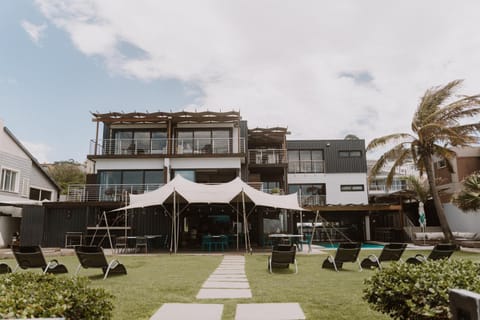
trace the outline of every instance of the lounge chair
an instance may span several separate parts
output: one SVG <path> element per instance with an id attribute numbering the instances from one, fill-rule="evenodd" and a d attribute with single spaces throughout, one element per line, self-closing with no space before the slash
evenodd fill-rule
<path id="1" fill-rule="evenodd" d="M 404 252 L 407 245 L 406 243 L 390 243 L 385 245 L 382 251 L 378 257 L 372 253 L 366 258 L 362 260 L 361 265 L 362 268 L 370 268 L 377 267 L 382 270 L 382 262 L 389 261 L 401 261 L 401 257 Z"/>
<path id="2" fill-rule="evenodd" d="M 289 250 L 286 250 L 286 246 L 281 246 L 273 249 L 271 254 L 268 258 L 268 262 L 267 266 L 271 274 L 274 268 L 289 268 L 289 265 L 292 264 L 295 266 L 295 273 L 299 272 L 295 256 L 296 252 L 296 246 L 289 246 Z"/>
<path id="3" fill-rule="evenodd" d="M 101 268 L 104 275 L 104 281 L 109 274 L 127 274 L 125 266 L 115 259 L 109 262 L 108 263 L 102 248 L 95 246 L 76 246 L 75 251 L 80 263 L 76 271 L 75 276 L 79 273 L 81 267 L 86 268 Z"/>
<path id="4" fill-rule="evenodd" d="M 337 272 L 343 267 L 343 263 L 348 262 L 353 262 L 353 263 L 357 262 L 359 266 L 359 271 L 363 271 L 358 257 L 361 249 L 361 244 L 355 242 L 353 243 L 340 243 L 337 249 L 335 256 L 329 255 L 324 261 L 322 265 L 322 269 L 323 268 L 335 269 Z"/>
<path id="5" fill-rule="evenodd" d="M 44 274 L 47 273 L 59 274 L 64 273 L 68 273 L 67 268 L 56 260 L 52 260 L 47 263 L 44 256 L 40 246 L 13 246 L 12 249 L 14 255 L 17 262 L 17 265 L 13 271 L 13 272 L 17 272 L 18 268 L 24 269 L 37 268 L 41 268 Z"/>
<path id="6" fill-rule="evenodd" d="M 421 254 L 416 254 L 415 256 L 411 257 L 406 260 L 407 263 L 417 264 L 421 264 L 427 260 L 433 260 L 448 259 L 453 253 L 457 248 L 457 244 L 445 243 L 440 243 L 435 245 L 435 246 L 427 257 Z"/>
<path id="7" fill-rule="evenodd" d="M 3 274 L 12 272 L 12 270 L 9 265 L 8 265 L 4 263 L 0 263 L 0 274 Z"/>

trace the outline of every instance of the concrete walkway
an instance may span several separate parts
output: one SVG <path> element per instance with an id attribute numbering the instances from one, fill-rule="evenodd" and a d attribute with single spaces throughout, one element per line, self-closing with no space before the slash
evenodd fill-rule
<path id="1" fill-rule="evenodd" d="M 203 284 L 196 298 L 200 300 L 211 299 L 227 299 L 252 298 L 252 294 L 250 289 L 248 280 L 245 273 L 245 256 L 226 255 L 220 265 L 209 277 Z M 250 303 L 246 304 L 238 304 L 236 310 L 235 320 L 301 320 L 306 319 L 301 307 L 298 303 Z M 222 320 L 223 304 L 201 304 L 193 303 L 189 304 L 177 303 L 165 303 L 149 320 L 160 320 L 164 319 L 175 320 L 197 319 L 202 320 Z"/>
<path id="2" fill-rule="evenodd" d="M 252 294 L 249 285 L 245 272 L 245 257 L 243 256 L 226 255 L 219 266 L 204 283 L 196 297 L 198 299 L 221 299 L 252 298 Z"/>

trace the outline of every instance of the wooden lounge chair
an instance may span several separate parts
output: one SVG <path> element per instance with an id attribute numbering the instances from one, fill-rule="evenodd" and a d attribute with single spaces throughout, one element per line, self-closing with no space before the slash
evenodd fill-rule
<path id="1" fill-rule="evenodd" d="M 445 243 L 440 243 L 435 245 L 435 246 L 427 257 L 421 254 L 416 254 L 415 256 L 411 257 L 406 260 L 407 263 L 418 264 L 425 262 L 427 260 L 433 260 L 448 259 L 453 253 L 457 248 L 457 244 Z"/>
<path id="2" fill-rule="evenodd" d="M 361 249 L 361 244 L 354 242 L 352 243 L 340 243 L 337 249 L 335 256 L 329 255 L 324 261 L 322 265 L 322 269 L 323 268 L 335 269 L 337 272 L 343 267 L 343 263 L 348 262 L 353 262 L 353 263 L 357 262 L 359 266 L 359 271 L 363 271 L 358 257 Z"/>
<path id="3" fill-rule="evenodd" d="M 75 252 L 80 263 L 76 271 L 75 276 L 79 273 L 81 267 L 86 268 L 101 268 L 104 275 L 104 281 L 109 274 L 127 274 L 125 266 L 115 259 L 109 262 L 108 263 L 102 248 L 95 246 L 75 246 Z"/>
<path id="4" fill-rule="evenodd" d="M 299 272 L 295 256 L 296 252 L 296 246 L 289 246 L 289 250 L 286 250 L 286 246 L 282 246 L 273 249 L 271 254 L 268 258 L 268 262 L 267 266 L 271 274 L 274 268 L 289 268 L 289 265 L 292 264 L 295 266 L 295 273 Z"/>
<path id="5" fill-rule="evenodd" d="M 385 245 L 382 251 L 378 257 L 372 253 L 366 258 L 362 260 L 361 265 L 362 268 L 372 268 L 377 267 L 382 270 L 382 262 L 389 261 L 401 261 L 401 257 L 404 252 L 407 245 L 406 243 L 390 243 Z"/>
<path id="6" fill-rule="evenodd" d="M 17 262 L 17 265 L 13 271 L 13 272 L 17 272 L 18 268 L 24 269 L 37 268 L 41 268 L 44 274 L 47 273 L 59 274 L 64 273 L 68 273 L 67 268 L 56 260 L 52 260 L 47 263 L 44 256 L 40 246 L 13 246 L 12 249 L 14 255 Z"/>
<path id="7" fill-rule="evenodd" d="M 3 274 L 12 272 L 12 270 L 9 265 L 8 265 L 5 263 L 0 263 L 0 274 Z"/>

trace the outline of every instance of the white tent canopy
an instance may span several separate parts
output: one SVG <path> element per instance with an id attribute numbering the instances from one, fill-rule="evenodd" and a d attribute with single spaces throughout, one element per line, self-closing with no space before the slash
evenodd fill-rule
<path id="1" fill-rule="evenodd" d="M 301 211 L 306 210 L 299 206 L 297 193 L 286 195 L 274 195 L 265 193 L 254 188 L 242 181 L 239 177 L 227 183 L 211 185 L 192 182 L 184 178 L 180 174 L 165 185 L 153 191 L 138 195 L 130 194 L 130 205 L 114 210 L 115 211 L 147 207 L 161 205 L 168 202 L 172 202 L 173 193 L 182 198 L 186 203 L 222 203 L 227 204 L 233 201 L 242 201 L 242 194 L 257 206 L 262 206 Z"/>
<path id="2" fill-rule="evenodd" d="M 172 221 L 172 232 L 171 251 L 177 252 L 179 223 L 179 213 L 176 206 L 181 202 L 185 202 L 188 204 L 229 204 L 233 202 L 242 203 L 242 211 L 246 250 L 249 239 L 247 228 L 247 215 L 245 206 L 245 202 L 249 201 L 255 206 L 261 206 L 298 211 L 302 211 L 306 210 L 299 206 L 297 193 L 286 195 L 273 195 L 262 192 L 253 188 L 241 180 L 239 177 L 227 183 L 210 185 L 192 182 L 184 178 L 180 174 L 165 185 L 151 192 L 137 195 L 130 194 L 130 205 L 111 211 L 118 211 L 122 210 L 126 213 L 128 209 L 142 208 L 163 205 L 167 203 L 173 204 Z"/>

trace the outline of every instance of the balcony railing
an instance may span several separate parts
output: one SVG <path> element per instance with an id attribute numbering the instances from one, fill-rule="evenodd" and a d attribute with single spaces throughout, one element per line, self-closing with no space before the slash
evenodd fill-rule
<path id="1" fill-rule="evenodd" d="M 129 194 L 139 194 L 155 190 L 164 184 L 111 184 L 107 185 L 97 184 L 86 184 L 80 185 L 69 185 L 66 201 L 80 202 L 97 201 L 112 201 L 114 202 L 127 201 Z"/>
<path id="2" fill-rule="evenodd" d="M 302 195 L 298 197 L 302 206 L 306 206 L 325 205 L 326 203 L 326 196 L 324 195 Z"/>
<path id="3" fill-rule="evenodd" d="M 288 166 L 288 172 L 291 173 L 324 173 L 325 171 L 325 161 L 323 160 L 307 160 L 305 161 L 297 160 L 295 161 L 289 161 Z"/>
<path id="4" fill-rule="evenodd" d="M 178 138 L 170 139 L 105 139 L 96 143 L 94 139 L 90 141 L 90 155 L 138 155 L 143 154 L 170 155 L 201 155 L 224 154 L 236 154 L 245 152 L 245 142 L 244 138 L 237 139 L 229 138 L 194 138 L 182 139 Z"/>
<path id="5" fill-rule="evenodd" d="M 401 180 L 394 180 L 389 188 L 386 188 L 385 182 L 381 183 L 371 183 L 369 186 L 369 192 L 382 193 L 391 193 L 403 190 L 406 190 L 407 188 L 406 182 Z"/>
<path id="6" fill-rule="evenodd" d="M 268 164 L 266 165 L 275 164 L 282 164 L 287 163 L 286 150 L 284 149 L 248 149 L 248 160 L 250 164 Z"/>

